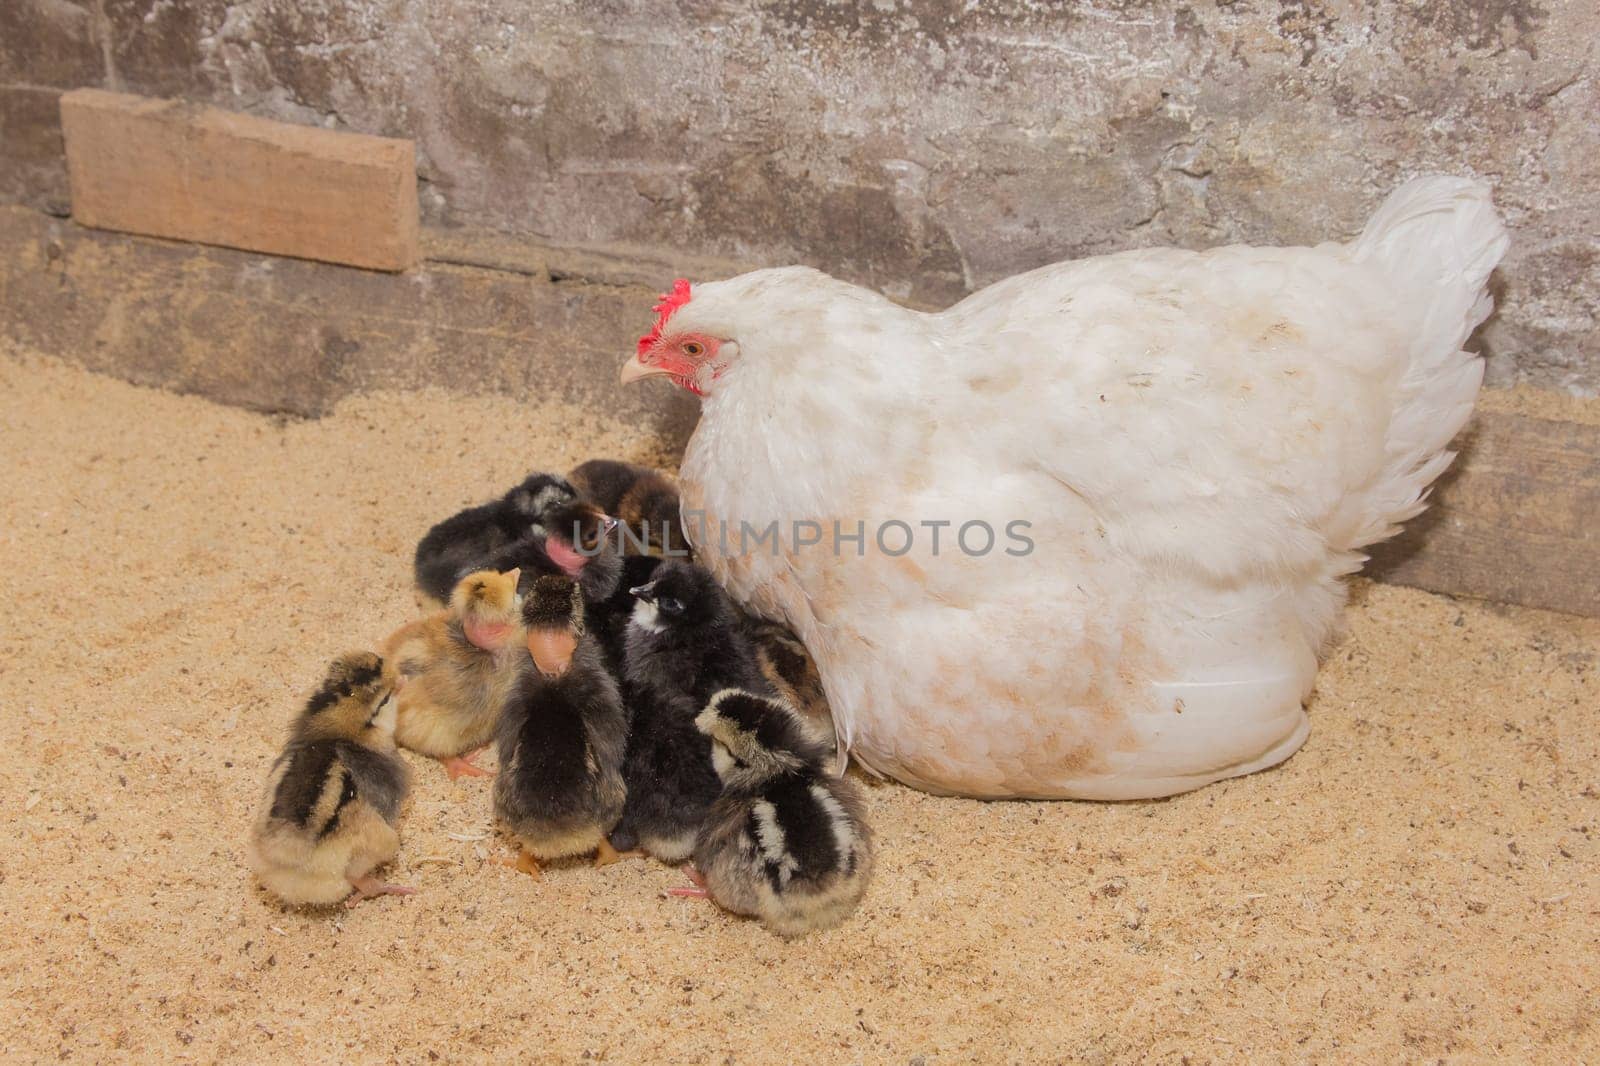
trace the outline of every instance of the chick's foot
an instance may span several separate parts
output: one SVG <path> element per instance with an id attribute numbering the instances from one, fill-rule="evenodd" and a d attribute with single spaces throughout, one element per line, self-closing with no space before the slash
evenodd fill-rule
<path id="1" fill-rule="evenodd" d="M 523 849 L 515 857 L 509 856 L 501 856 L 495 860 L 499 864 L 526 874 L 535 879 L 541 879 L 542 872 L 535 857 Z"/>
<path id="2" fill-rule="evenodd" d="M 680 897 L 704 899 L 709 897 L 704 876 L 692 866 L 684 866 L 683 871 L 693 883 L 692 886 L 685 886 L 669 889 L 667 894 Z"/>
<path id="3" fill-rule="evenodd" d="M 454 781 L 463 776 L 482 777 L 494 777 L 494 772 L 478 766 L 471 761 L 486 748 L 480 748 L 464 755 L 440 758 L 440 762 L 446 771 L 450 780 Z"/>
<path id="4" fill-rule="evenodd" d="M 355 891 L 345 902 L 345 907 L 353 907 L 364 900 L 387 895 L 408 895 L 416 893 L 416 889 L 408 886 L 388 883 L 369 875 L 350 881 Z"/>
<path id="5" fill-rule="evenodd" d="M 641 857 L 645 854 L 641 850 L 635 849 L 623 852 L 618 852 L 608 839 L 603 839 L 595 852 L 594 867 L 601 867 L 609 865 L 624 859 Z"/>

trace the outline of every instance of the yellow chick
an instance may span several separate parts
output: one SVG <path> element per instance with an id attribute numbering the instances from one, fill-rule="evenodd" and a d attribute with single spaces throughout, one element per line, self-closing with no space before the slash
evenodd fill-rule
<path id="1" fill-rule="evenodd" d="M 440 760 L 452 780 L 464 775 L 493 776 L 470 760 L 491 741 L 501 709 L 515 685 L 521 661 L 526 658 L 517 587 L 520 571 L 478 571 L 465 576 L 453 589 L 448 609 L 404 626 L 387 639 L 382 651 L 399 700 L 395 737 L 400 746 Z"/>

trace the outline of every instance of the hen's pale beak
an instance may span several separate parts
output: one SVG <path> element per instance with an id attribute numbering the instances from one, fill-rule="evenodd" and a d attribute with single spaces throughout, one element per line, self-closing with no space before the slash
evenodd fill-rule
<path id="1" fill-rule="evenodd" d="M 650 377 L 667 375 L 669 371 L 661 367 L 651 367 L 641 363 L 636 355 L 623 365 L 620 374 L 620 383 L 626 385 Z"/>

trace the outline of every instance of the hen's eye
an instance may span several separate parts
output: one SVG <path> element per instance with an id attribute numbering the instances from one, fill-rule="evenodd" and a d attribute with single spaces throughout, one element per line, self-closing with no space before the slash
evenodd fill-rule
<path id="1" fill-rule="evenodd" d="M 704 350 L 703 345 L 698 342 L 689 341 L 683 345 L 683 351 L 687 356 L 694 357 L 700 356 Z"/>

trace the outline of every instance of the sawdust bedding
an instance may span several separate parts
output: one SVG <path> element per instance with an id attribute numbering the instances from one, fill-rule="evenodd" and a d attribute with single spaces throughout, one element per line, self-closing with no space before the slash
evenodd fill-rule
<path id="1" fill-rule="evenodd" d="M 866 783 L 881 859 L 863 908 L 842 928 L 790 943 L 702 902 L 665 898 L 682 874 L 653 862 L 555 869 L 538 883 L 487 861 L 499 847 L 484 781 L 455 782 L 417 757 L 395 877 L 421 892 L 322 913 L 286 910 L 257 889 L 241 862 L 249 821 L 285 724 L 335 652 L 370 646 L 413 611 L 407 571 L 414 538 L 435 518 L 517 480 L 532 458 L 557 470 L 590 453 L 669 463 L 648 433 L 580 410 L 437 394 L 365 395 L 318 422 L 288 422 L 115 382 L 12 350 L 0 356 L 5 622 L 0 632 L 0 792 L 10 831 L 0 836 L 0 1044 L 12 1061 L 440 1059 L 648 1062 L 891 1062 L 1324 1059 L 1578 1061 L 1600 1057 L 1597 844 L 1600 827 L 1600 623 L 1358 583 L 1347 630 L 1320 676 L 1309 745 L 1280 769 L 1154 804 L 977 803 Z"/>

